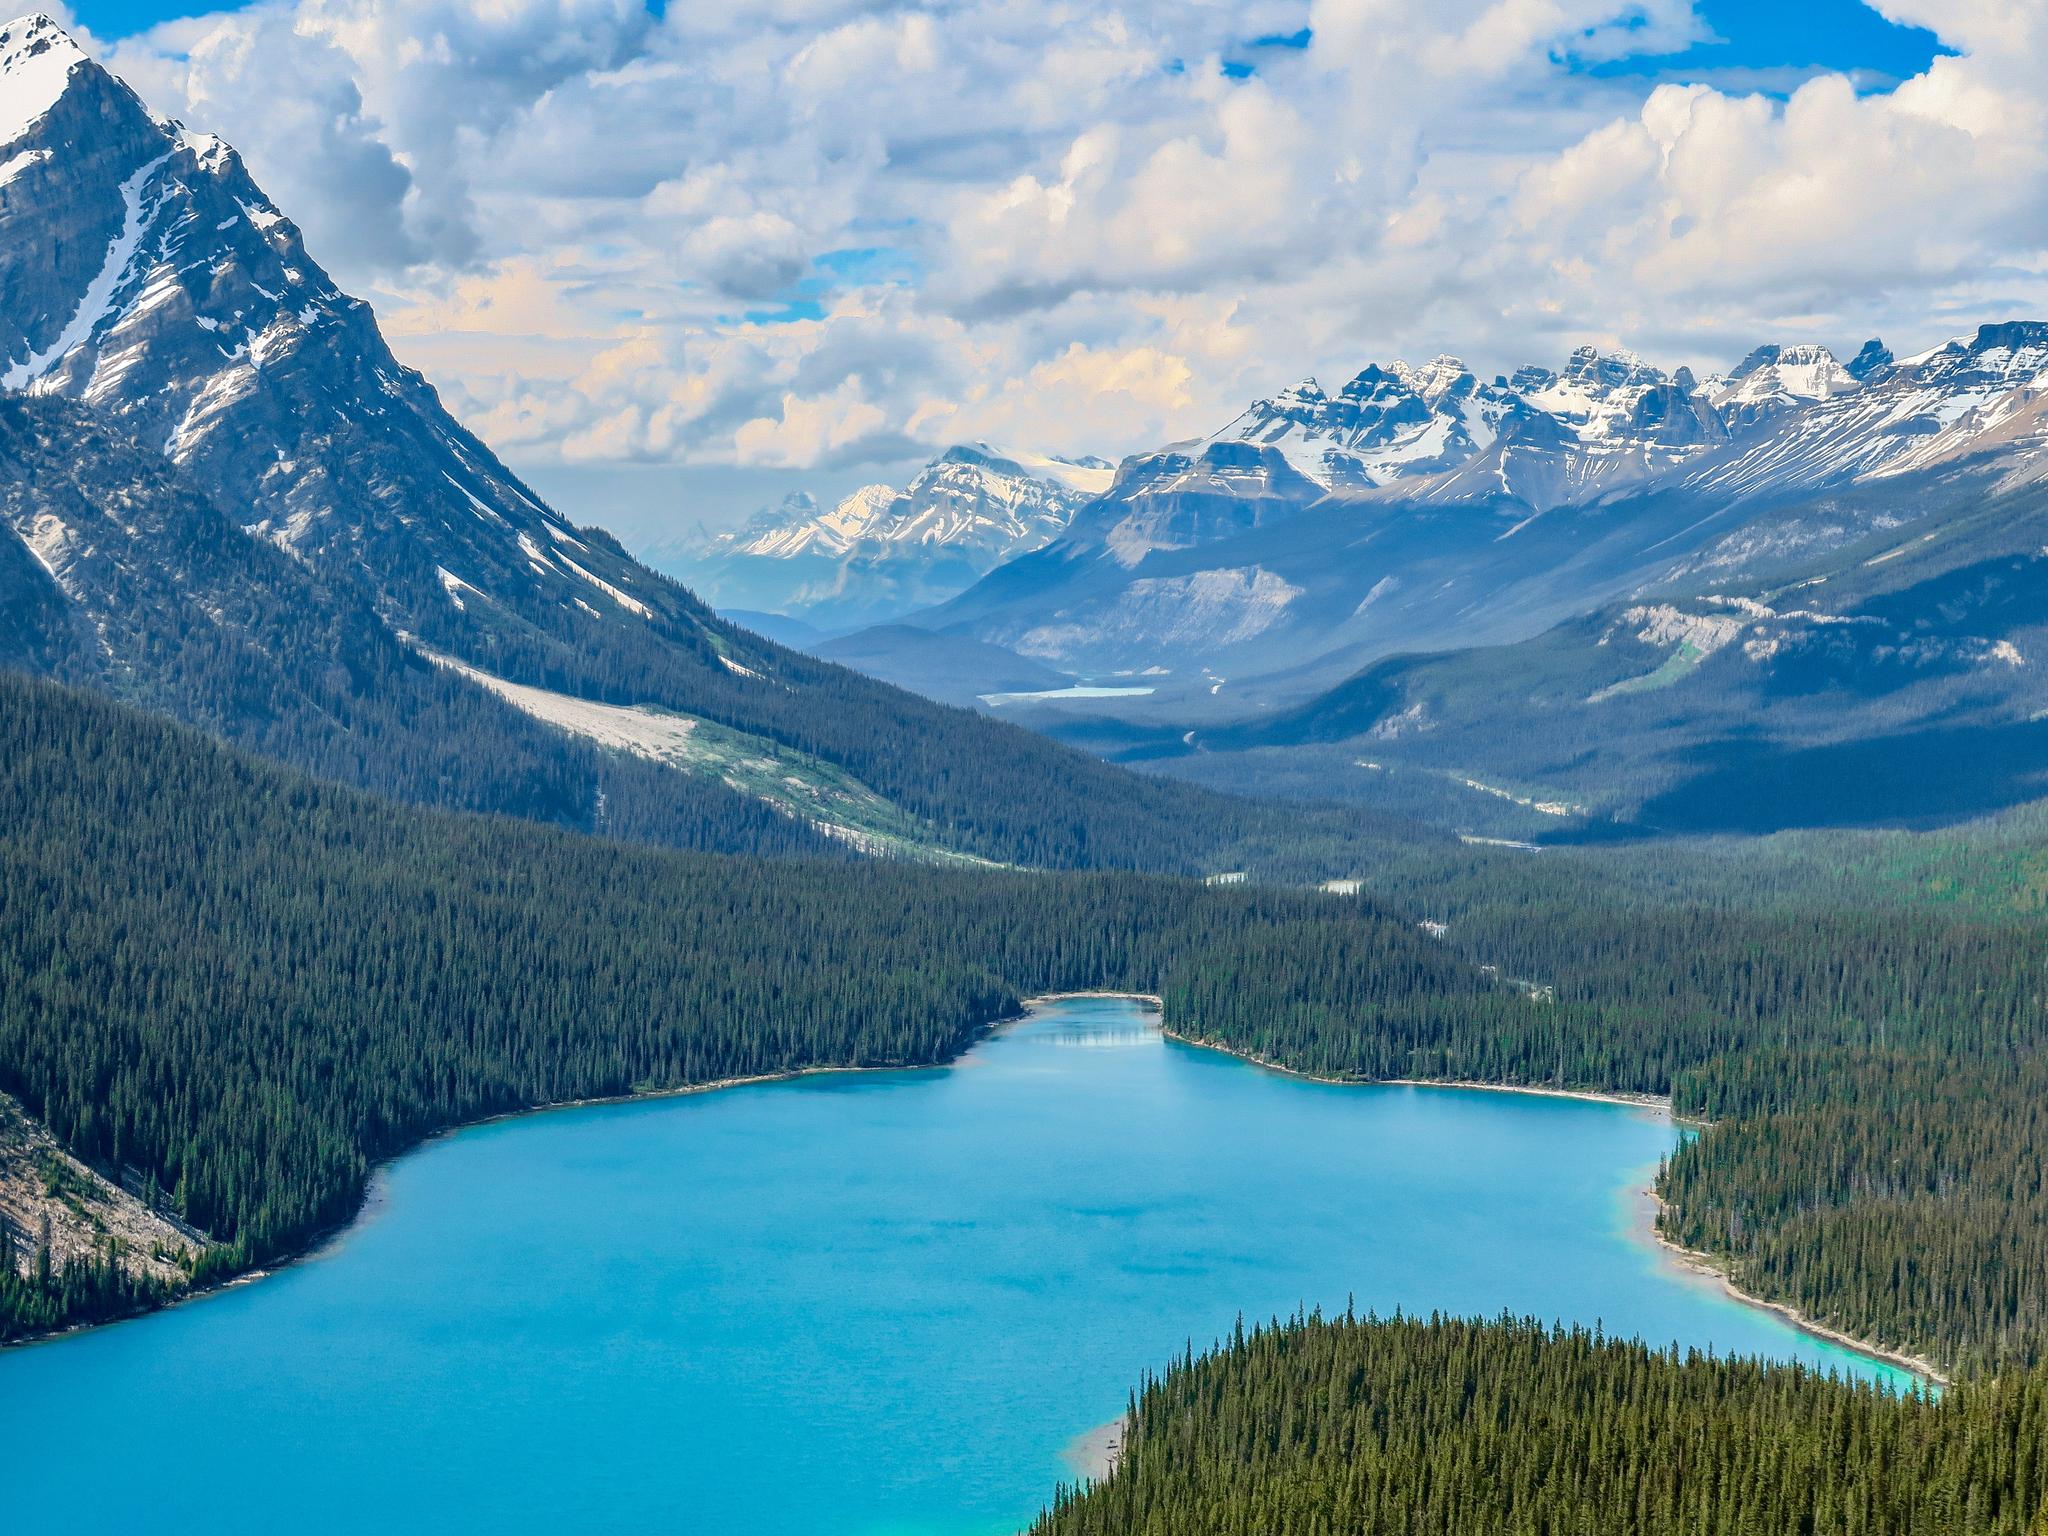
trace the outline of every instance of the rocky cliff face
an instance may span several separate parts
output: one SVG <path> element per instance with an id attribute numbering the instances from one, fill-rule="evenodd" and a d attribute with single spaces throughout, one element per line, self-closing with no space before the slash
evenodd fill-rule
<path id="1" fill-rule="evenodd" d="M 489 450 L 448 415 L 430 384 L 393 358 L 367 305 L 341 292 L 305 249 L 296 225 L 271 203 L 227 144 L 152 116 L 132 91 L 89 58 L 48 18 L 34 17 L 0 28 L 0 228 L 0 377 L 8 390 L 83 401 L 215 492 L 240 524 L 320 569 L 366 584 L 388 618 L 452 644 L 478 603 L 530 625 L 545 610 L 587 611 L 608 619 L 645 620 L 657 606 L 684 611 L 606 537 L 579 532 L 539 502 Z"/>

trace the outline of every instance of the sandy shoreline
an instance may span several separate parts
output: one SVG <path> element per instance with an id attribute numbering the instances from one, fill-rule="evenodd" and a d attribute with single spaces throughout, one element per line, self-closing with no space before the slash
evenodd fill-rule
<path id="1" fill-rule="evenodd" d="M 1276 1074 L 1324 1085 L 1346 1087 L 1403 1087 L 1504 1093 L 1577 1100 L 1650 1110 L 1671 1116 L 1671 1101 L 1668 1096 L 1509 1084 L 1474 1080 L 1388 1079 L 1331 1076 L 1304 1071 L 1214 1040 L 1183 1033 L 1165 1025 L 1162 1032 L 1180 1043 L 1215 1051 Z"/>
<path id="2" fill-rule="evenodd" d="M 1821 1323 L 1788 1303 L 1775 1301 L 1744 1290 L 1734 1281 L 1728 1263 L 1710 1252 L 1685 1247 L 1667 1236 L 1661 1228 L 1660 1218 L 1667 1207 L 1653 1187 L 1639 1191 L 1639 1229 L 1670 1263 L 1686 1272 L 1714 1281 L 1725 1294 L 1742 1304 L 1776 1314 L 1800 1332 L 1837 1345 L 1869 1359 L 1899 1367 L 1928 1382 L 1947 1388 L 1952 1381 L 1936 1364 L 1923 1357 L 1892 1350 Z"/>
<path id="3" fill-rule="evenodd" d="M 1393 1079 L 1377 1080 L 1387 1086 L 1491 1092 L 1567 1099 L 1649 1110 L 1673 1119 L 1670 1096 L 1636 1093 L 1565 1089 L 1463 1080 L 1435 1080 Z"/>
<path id="4" fill-rule="evenodd" d="M 1120 1415 L 1115 1419 L 1082 1432 L 1071 1440 L 1061 1453 L 1061 1459 L 1077 1478 L 1091 1482 L 1101 1482 L 1114 1471 L 1121 1453 L 1122 1438 L 1126 1423 L 1125 1417 Z"/>
<path id="5" fill-rule="evenodd" d="M 1744 1305 L 1775 1314 L 1801 1332 L 1838 1345 L 1867 1358 L 1894 1365 L 1943 1387 L 1951 1380 L 1930 1360 L 1890 1349 L 1823 1324 L 1790 1305 L 1748 1292 L 1734 1282 L 1725 1264 L 1714 1255 L 1677 1244 L 1663 1233 L 1658 1220 L 1665 1206 L 1653 1188 L 1639 1192 L 1646 1206 L 1646 1219 L 1639 1223 L 1640 1235 L 1678 1267 L 1716 1281 L 1729 1297 Z M 1163 1032 L 1182 1043 L 1217 1051 L 1285 1076 L 1333 1086 L 1397 1086 L 1485 1091 L 1573 1099 L 1651 1110 L 1673 1119 L 1669 1096 L 1574 1090 L 1459 1080 L 1429 1080 L 1340 1078 L 1303 1072 L 1214 1041 L 1186 1035 L 1167 1027 Z"/>

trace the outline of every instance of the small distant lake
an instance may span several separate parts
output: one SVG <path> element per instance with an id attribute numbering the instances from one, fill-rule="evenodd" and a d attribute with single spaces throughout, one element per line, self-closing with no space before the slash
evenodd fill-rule
<path id="1" fill-rule="evenodd" d="M 312 1261 L 151 1318 L 0 1354 L 0 1428 L 8 1528 L 28 1532 L 677 1532 L 763 1536 L 996 1536 L 1026 1524 L 1063 1476 L 1076 1437 L 1117 1416 L 1140 1373 L 1249 1321 L 1311 1305 L 1570 1318 L 1623 1334 L 1784 1358 L 1904 1382 L 1900 1374 L 1814 1339 L 1674 1268 L 1643 1236 L 1640 1192 L 1675 1133 L 1659 1114 L 1625 1107 L 1483 1091 L 1311 1085 L 1165 1039 L 1134 1003 L 1089 998 L 1051 1005 L 940 1071 L 837 1075 L 499 1122 L 438 1141 L 390 1169 L 366 1218 Z"/>
<path id="2" fill-rule="evenodd" d="M 1057 689 L 1017 692 L 1000 692 L 980 695 L 980 702 L 992 708 L 1014 703 L 1053 700 L 1081 700 L 1127 698 L 1149 696 L 1156 690 L 1150 686 L 1118 686 L 1073 685 Z"/>

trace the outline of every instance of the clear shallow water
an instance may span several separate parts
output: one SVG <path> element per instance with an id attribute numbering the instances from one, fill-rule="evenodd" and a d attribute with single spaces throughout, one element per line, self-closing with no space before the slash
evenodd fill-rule
<path id="1" fill-rule="evenodd" d="M 153 1317 L 0 1355 L 0 1429 L 9 1527 L 26 1531 L 619 1531 L 964 1536 L 1016 1531 L 1069 1470 L 1062 1454 L 1077 1435 L 1120 1414 L 1128 1386 L 1183 1347 L 1301 1304 L 1538 1315 L 1904 1380 L 1677 1272 L 1641 1236 L 1637 1192 L 1675 1133 L 1647 1111 L 1517 1094 L 1312 1085 L 1162 1039 L 1131 1003 L 1089 998 L 1056 1004 L 939 1072 L 837 1075 L 495 1123 L 437 1142 L 393 1167 L 367 1219 L 310 1263 Z"/>

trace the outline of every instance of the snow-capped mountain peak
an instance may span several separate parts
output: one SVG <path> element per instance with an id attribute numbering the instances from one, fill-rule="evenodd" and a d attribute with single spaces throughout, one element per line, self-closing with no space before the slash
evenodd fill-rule
<path id="1" fill-rule="evenodd" d="M 88 62 L 88 56 L 50 16 L 38 13 L 17 18 L 0 26 L 0 150 L 9 147 L 29 132 L 63 97 L 78 66 Z M 9 178 L 0 172 L 0 184 Z"/>
<path id="2" fill-rule="evenodd" d="M 1732 432 L 1740 433 L 1761 425 L 1784 412 L 1860 389 L 1863 381 L 1840 364 L 1832 352 L 1817 344 L 1784 345 L 1768 344 L 1754 349 L 1709 396 Z"/>
<path id="3" fill-rule="evenodd" d="M 885 483 L 862 486 L 829 509 L 819 511 L 814 500 L 806 495 L 793 509 L 798 514 L 795 520 L 764 532 L 748 546 L 749 552 L 776 558 L 787 558 L 809 552 L 841 556 L 874 531 L 898 493 Z"/>
<path id="4" fill-rule="evenodd" d="M 1476 378 L 1459 358 L 1441 353 L 1429 363 L 1414 371 L 1412 387 L 1434 411 L 1444 399 L 1472 394 L 1478 388 Z"/>
<path id="5" fill-rule="evenodd" d="M 980 441 L 948 446 L 900 489 L 882 483 L 863 486 L 824 511 L 807 494 L 787 497 L 781 506 L 676 558 L 675 571 L 722 607 L 782 611 L 801 609 L 826 620 L 885 618 L 953 595 L 999 563 L 1042 547 L 1066 528 L 1076 509 L 1110 487 L 1114 471 L 1105 460 L 1008 451 Z"/>
<path id="6" fill-rule="evenodd" d="M 1653 391 L 1676 387 L 1673 378 L 1643 362 L 1636 354 L 1627 350 L 1606 354 L 1591 346 L 1576 348 L 1562 373 L 1535 388 L 1520 391 L 1528 405 L 1569 425 L 1582 439 L 1590 441 L 1627 438 L 1639 403 Z M 1526 368 L 1516 378 L 1530 375 Z"/>
<path id="7" fill-rule="evenodd" d="M 383 610 L 414 635 L 453 647 L 452 632 L 485 612 L 590 613 L 633 624 L 651 616 L 652 579 L 605 537 L 571 528 L 445 412 L 432 386 L 392 356 L 367 305 L 341 291 L 306 250 L 299 230 L 251 179 L 238 153 L 218 138 L 157 117 L 47 16 L 0 27 L 0 387 L 80 401 L 226 499 L 240 525 L 349 582 L 373 581 Z"/>

